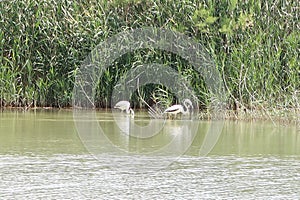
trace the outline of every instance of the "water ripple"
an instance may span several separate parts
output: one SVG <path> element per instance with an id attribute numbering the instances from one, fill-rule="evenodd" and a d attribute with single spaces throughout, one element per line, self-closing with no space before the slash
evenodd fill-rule
<path id="1" fill-rule="evenodd" d="M 60 154 L 49 157 L 43 156 L 31 156 L 9 155 L 0 156 L 0 171 L 1 177 L 0 188 L 0 199 L 7 199 L 128 199 L 240 199 L 297 199 L 300 195 L 300 157 L 248 157 L 226 156 L 195 157 L 189 156 L 182 157 L 166 168 L 156 171 L 134 171 L 128 158 L 115 156 L 103 155 L 103 160 L 97 160 L 89 155 L 76 155 Z M 116 171 L 112 170 L 117 162 L 121 170 Z"/>

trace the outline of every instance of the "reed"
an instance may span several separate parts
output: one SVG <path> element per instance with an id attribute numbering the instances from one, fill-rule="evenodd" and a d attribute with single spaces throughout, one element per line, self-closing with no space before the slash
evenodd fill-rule
<path id="1" fill-rule="evenodd" d="M 149 0 L 103 1 L 91 0 L 85 1 L 49 0 L 12 0 L 0 2 L 0 85 L 0 106 L 27 107 L 43 106 L 62 107 L 71 106 L 72 92 L 76 70 L 84 59 L 95 46 L 109 37 L 124 30 L 149 26 L 168 28 L 185 34 L 192 37 L 205 46 L 213 58 L 222 77 L 227 91 L 229 95 L 227 105 L 228 109 L 252 110 L 257 109 L 274 109 L 299 108 L 300 94 L 300 50 L 299 46 L 300 36 L 299 14 L 300 10 L 300 1 L 290 1 L 286 0 L 276 1 L 268 0 L 248 1 L 230 0 L 226 1 L 166 0 Z M 203 80 L 186 61 L 176 55 L 156 49 L 144 49 L 123 55 L 104 74 L 97 89 L 96 107 L 110 107 L 110 98 L 114 85 L 130 68 L 143 63 L 155 62 L 170 66 L 175 69 L 189 80 L 200 101 L 200 105 L 203 109 L 210 103 L 209 94 Z M 155 91 L 162 90 L 162 86 L 149 85 L 141 88 L 141 93 L 147 102 L 153 101 Z M 137 95 L 133 95 L 132 100 L 136 107 L 143 107 L 142 103 Z M 170 102 L 177 100 L 168 96 Z M 163 101 L 167 95 L 161 95 Z"/>

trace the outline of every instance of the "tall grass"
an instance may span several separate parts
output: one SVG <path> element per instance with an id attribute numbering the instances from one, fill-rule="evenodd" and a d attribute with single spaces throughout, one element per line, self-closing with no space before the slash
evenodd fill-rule
<path id="1" fill-rule="evenodd" d="M 248 0 L 244 1 L 233 0 L 221 1 L 208 0 L 204 1 L 190 0 L 149 0 L 104 1 L 90 0 L 86 1 L 48 0 L 11 0 L 0 2 L 0 100 L 1 106 L 43 106 L 66 107 L 71 105 L 72 92 L 76 70 L 84 59 L 95 46 L 109 37 L 124 30 L 149 26 L 168 28 L 185 34 L 192 37 L 205 46 L 212 56 L 223 78 L 229 96 L 228 103 L 228 108 L 241 108 L 248 110 L 266 108 L 280 108 L 299 109 L 300 93 L 300 23 L 300 1 L 277 0 L 257 1 Z M 96 103 L 97 107 L 106 107 L 110 105 L 110 97 L 114 86 L 120 77 L 132 67 L 145 63 L 155 62 L 171 66 L 189 79 L 200 100 L 201 108 L 209 104 L 208 92 L 203 81 L 187 62 L 179 57 L 170 53 L 154 49 L 143 49 L 125 55 L 118 59 L 104 74 L 97 92 Z M 153 92 L 163 88 L 160 86 L 151 85 L 140 89 L 147 102 L 153 100 Z M 132 98 L 136 107 L 143 106 L 135 94 Z"/>

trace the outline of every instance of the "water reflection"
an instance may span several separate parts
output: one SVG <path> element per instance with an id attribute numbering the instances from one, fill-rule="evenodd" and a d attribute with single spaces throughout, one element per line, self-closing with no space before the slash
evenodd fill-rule
<path id="1" fill-rule="evenodd" d="M 162 133 L 168 136 L 170 141 L 169 146 L 164 150 L 172 152 L 175 155 L 186 152 L 192 143 L 196 134 L 196 132 L 192 131 L 196 128 L 193 126 L 193 122 L 189 120 L 168 120 L 165 125 L 163 130 Z"/>
<path id="2" fill-rule="evenodd" d="M 27 154 L 31 155 L 40 154 L 54 154 L 65 153 L 78 154 L 76 153 L 86 152 L 77 136 L 71 111 L 61 111 L 55 110 L 39 111 L 39 110 L 27 112 L 17 110 L 9 111 L 5 111 L 0 112 L 0 154 Z"/>
<path id="3" fill-rule="evenodd" d="M 226 121 L 220 136 L 216 135 L 214 139 L 212 134 L 207 137 L 209 131 L 214 132 L 210 121 L 199 121 L 196 125 L 189 121 L 173 120 L 168 120 L 163 123 L 163 129 L 161 121 L 150 120 L 146 113 L 141 112 L 137 112 L 135 119 L 125 116 L 118 116 L 119 120 L 114 120 L 112 113 L 108 112 L 96 112 L 97 117 L 95 121 L 88 115 L 82 115 L 78 121 L 82 121 L 82 130 L 86 131 L 86 138 L 88 142 L 94 146 L 98 153 L 112 152 L 113 147 L 128 153 L 138 153 L 145 154 L 153 152 L 163 152 L 167 155 L 174 155 L 179 152 L 184 151 L 187 145 L 191 143 L 190 147 L 186 153 L 187 155 L 199 156 L 206 149 L 211 149 L 209 155 L 300 155 L 300 134 L 296 125 L 283 126 L 279 125 L 275 126 L 271 123 L 261 121 L 257 122 L 230 121 Z M 18 152 L 31 153 L 69 153 L 86 152 L 85 147 L 78 136 L 78 129 L 74 125 L 73 117 L 71 111 L 50 111 L 22 112 L 16 111 L 12 112 L 6 111 L 0 112 L 0 153 Z M 138 127 L 141 131 L 142 127 L 154 127 L 158 130 L 155 134 L 150 135 L 144 132 L 131 134 L 133 127 Z M 99 139 L 99 133 L 93 133 L 100 124 L 105 134 Z M 194 127 L 198 127 L 197 133 L 193 135 L 192 131 Z M 217 145 L 212 145 L 215 141 Z"/>
<path id="4" fill-rule="evenodd" d="M 161 155 L 175 155 L 184 153 L 190 146 L 193 141 L 195 136 L 197 133 L 196 131 L 198 124 L 190 120 L 173 120 L 151 119 L 143 113 L 138 113 L 134 119 L 128 116 L 120 114 L 114 117 L 115 119 L 110 126 L 114 127 L 113 128 L 113 137 L 109 136 L 112 133 L 107 129 L 105 127 L 103 131 L 116 147 L 129 152 L 130 153 L 139 153 Z M 105 126 L 101 121 L 100 126 Z"/>

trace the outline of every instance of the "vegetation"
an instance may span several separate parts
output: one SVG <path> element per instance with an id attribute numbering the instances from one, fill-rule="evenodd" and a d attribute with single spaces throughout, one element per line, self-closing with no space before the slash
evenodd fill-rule
<path id="1" fill-rule="evenodd" d="M 299 109 L 300 89 L 300 5 L 299 1 L 277 0 L 254 0 L 226 0 L 222 1 L 208 0 L 135 0 L 117 1 L 97 0 L 78 1 L 62 0 L 5 0 L 0 3 L 0 107 L 27 107 L 43 106 L 60 107 L 67 107 L 72 105 L 72 92 L 76 70 L 84 59 L 95 46 L 109 37 L 126 30 L 147 26 L 167 28 L 187 35 L 194 38 L 200 43 L 204 45 L 212 56 L 222 77 L 229 96 L 227 104 L 228 109 L 252 110 L 257 109 Z M 106 107 L 110 105 L 110 96 L 113 88 L 120 76 L 138 64 L 155 62 L 171 66 L 190 79 L 191 83 L 199 97 L 201 107 L 205 107 L 209 102 L 206 88 L 201 79 L 184 60 L 177 56 L 160 50 L 150 49 L 144 49 L 121 56 L 105 73 L 99 88 L 95 104 L 99 107 Z M 141 93 L 148 102 L 153 98 L 153 92 L 167 90 L 160 86 L 150 85 L 141 89 Z M 131 98 L 137 108 L 141 103 L 136 94 Z M 162 92 L 160 96 L 169 96 Z"/>

